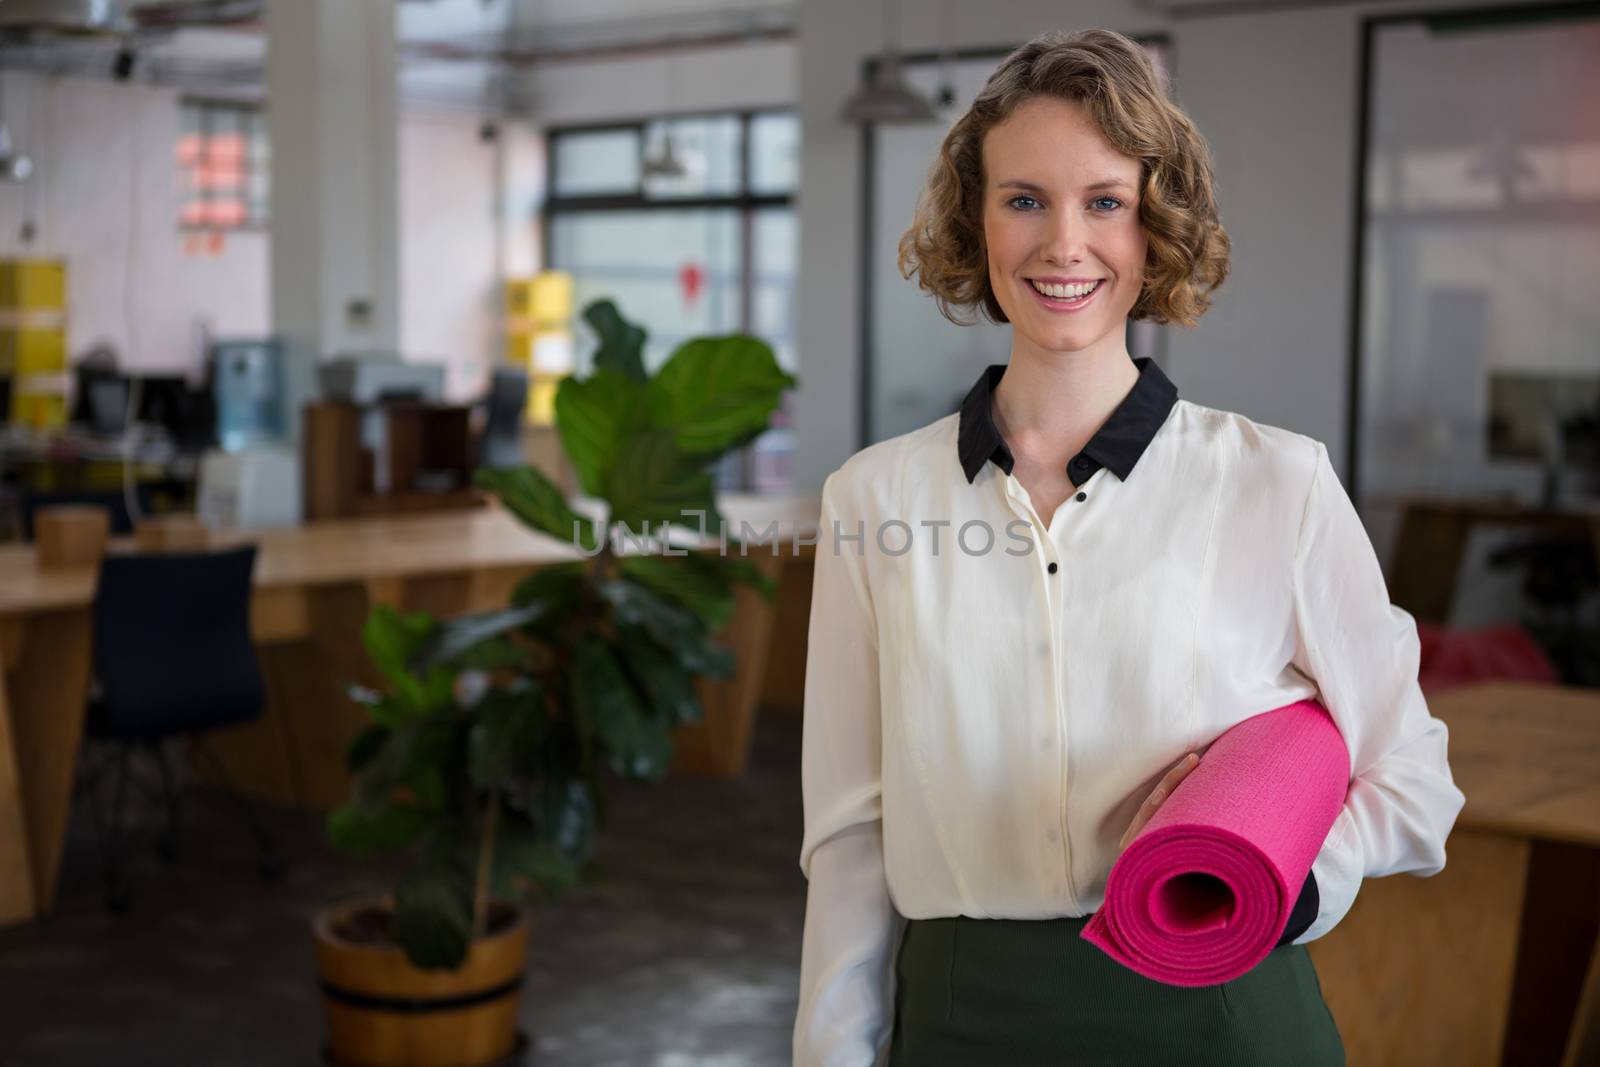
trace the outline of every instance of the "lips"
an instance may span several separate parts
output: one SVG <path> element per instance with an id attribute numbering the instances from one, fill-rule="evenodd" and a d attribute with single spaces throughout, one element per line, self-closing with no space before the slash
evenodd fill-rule
<path id="1" fill-rule="evenodd" d="M 1105 287 L 1106 279 L 1100 279 L 1086 295 L 1072 299 L 1052 297 L 1040 292 L 1030 280 L 1027 287 L 1041 305 L 1050 311 L 1064 313 L 1075 312 L 1089 305 Z"/>

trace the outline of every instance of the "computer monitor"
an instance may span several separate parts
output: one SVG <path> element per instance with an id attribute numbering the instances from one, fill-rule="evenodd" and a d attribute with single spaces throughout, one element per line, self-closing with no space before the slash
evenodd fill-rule
<path id="1" fill-rule="evenodd" d="M 75 370 L 75 392 L 71 421 L 87 427 L 90 433 L 99 438 L 116 438 L 124 434 L 127 424 L 130 381 L 127 376 L 109 368 L 79 365 Z"/>
<path id="2" fill-rule="evenodd" d="M 121 436 L 126 430 L 128 413 L 130 381 L 121 375 L 98 374 L 87 377 L 82 386 L 88 426 L 95 436 L 108 438 Z"/>
<path id="3" fill-rule="evenodd" d="M 191 388 L 185 377 L 165 375 L 141 376 L 137 384 L 139 393 L 137 419 L 142 423 L 161 426 L 179 447 L 200 448 L 214 443 L 216 428 L 216 409 L 211 390 L 207 388 Z"/>
<path id="4" fill-rule="evenodd" d="M 148 375 L 140 377 L 138 384 L 138 406 L 137 419 L 141 422 L 160 425 L 171 431 L 182 423 L 186 408 L 187 383 L 182 376 Z"/>

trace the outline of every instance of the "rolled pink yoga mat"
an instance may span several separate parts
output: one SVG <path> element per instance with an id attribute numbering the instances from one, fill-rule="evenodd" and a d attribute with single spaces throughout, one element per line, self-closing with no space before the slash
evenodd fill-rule
<path id="1" fill-rule="evenodd" d="M 1104 902 L 1079 935 L 1137 973 L 1172 986 L 1205 986 L 1237 979 L 1263 960 L 1276 945 L 1312 864 L 1342 808 L 1350 778 L 1350 758 L 1340 733 L 1320 701 L 1305 700 L 1251 717 L 1221 734 L 1118 858 L 1108 876 Z"/>

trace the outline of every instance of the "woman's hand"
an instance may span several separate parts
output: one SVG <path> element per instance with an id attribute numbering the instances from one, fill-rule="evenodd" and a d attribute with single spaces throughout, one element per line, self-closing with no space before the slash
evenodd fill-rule
<path id="1" fill-rule="evenodd" d="M 1199 754 L 1191 752 L 1170 769 L 1143 804 L 1119 842 L 1118 855 L 1136 837 L 1155 812 L 1199 762 Z"/>

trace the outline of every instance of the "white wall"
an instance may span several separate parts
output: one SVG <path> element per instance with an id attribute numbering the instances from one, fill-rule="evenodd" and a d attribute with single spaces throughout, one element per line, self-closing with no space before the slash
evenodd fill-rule
<path id="1" fill-rule="evenodd" d="M 0 255 L 65 256 L 69 265 L 69 348 L 74 357 L 101 339 L 111 342 L 130 369 L 198 374 L 201 356 L 195 326 L 205 321 L 218 336 L 259 336 L 269 331 L 269 235 L 259 232 L 228 233 L 220 254 L 188 254 L 176 221 L 181 196 L 174 155 L 180 115 L 175 91 L 92 80 L 7 72 L 3 76 L 4 115 L 18 148 L 33 157 L 37 171 L 27 184 L 0 184 Z M 479 141 L 476 115 L 419 111 L 402 115 L 399 134 L 400 198 L 401 348 L 407 359 L 446 361 L 451 395 L 465 397 L 479 388 L 496 344 L 497 262 L 518 273 L 535 269 L 536 214 L 544 168 L 537 139 L 526 125 L 508 125 L 503 139 L 506 212 L 503 228 L 494 221 L 496 149 Z M 25 247 L 19 230 L 30 217 L 36 225 L 35 239 Z"/>
<path id="2" fill-rule="evenodd" d="M 114 345 L 129 366 L 151 371 L 188 372 L 199 365 L 200 351 L 194 334 L 196 321 L 205 320 L 220 334 L 259 335 L 267 329 L 267 237 L 259 232 L 228 234 L 220 254 L 186 255 L 184 236 L 176 227 L 180 192 L 175 157 L 180 118 L 174 93 L 132 85 L 8 72 L 3 75 L 4 114 L 17 149 L 32 157 L 36 171 L 28 183 L 0 183 L 0 255 L 65 256 L 69 275 L 69 349 L 73 355 L 104 339 Z M 33 243 L 24 245 L 20 230 L 30 217 L 38 228 Z"/>
<path id="3" fill-rule="evenodd" d="M 406 360 L 445 363 L 447 394 L 461 399 L 481 394 L 501 342 L 498 278 L 531 272 L 537 266 L 537 207 L 543 180 L 543 150 L 530 128 L 514 124 L 502 125 L 499 141 L 481 140 L 480 120 L 471 114 L 410 112 L 401 120 L 399 205 L 403 222 L 400 250 L 401 339 Z M 504 188 L 504 219 L 498 206 Z"/>
<path id="4" fill-rule="evenodd" d="M 531 87 L 533 119 L 541 125 L 551 126 L 681 112 L 791 106 L 798 95 L 799 48 L 792 40 L 701 49 L 651 56 L 637 56 L 608 61 L 554 62 L 534 74 Z"/>
<path id="5" fill-rule="evenodd" d="M 1177 95 L 1215 151 L 1222 219 L 1234 242 L 1233 274 L 1194 330 L 1170 330 L 1165 365 L 1184 396 L 1322 439 L 1344 474 L 1349 300 L 1348 283 L 1360 16 L 1386 10 L 1382 4 L 1327 5 L 1282 11 L 1174 20 L 1127 0 L 1089 0 L 1066 8 L 1050 0 L 996 0 L 983 4 L 902 5 L 898 28 L 901 50 L 922 52 L 943 44 L 1013 46 L 1044 30 L 1102 26 L 1134 35 L 1163 32 L 1175 43 Z M 878 6 L 847 0 L 808 0 L 799 6 L 801 41 L 799 77 L 803 138 L 800 204 L 799 360 L 797 485 L 815 487 L 858 447 L 860 130 L 839 120 L 838 110 L 857 82 L 863 58 L 881 49 L 883 37 Z"/>

